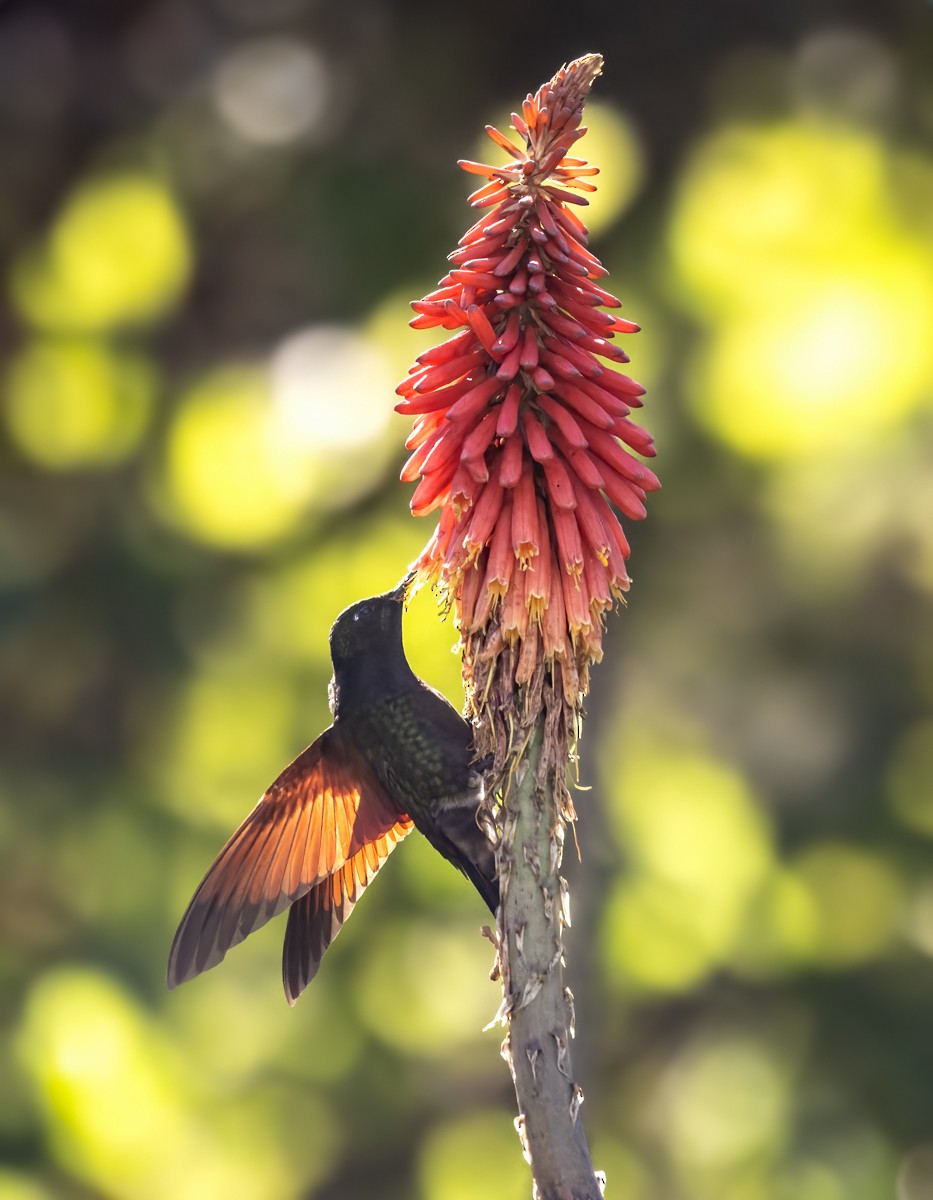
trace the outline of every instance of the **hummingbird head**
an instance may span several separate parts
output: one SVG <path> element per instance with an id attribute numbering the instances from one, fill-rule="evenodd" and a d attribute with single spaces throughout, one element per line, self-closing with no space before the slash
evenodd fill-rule
<path id="1" fill-rule="evenodd" d="M 330 651 L 335 670 L 363 657 L 380 659 L 396 648 L 401 649 L 402 639 L 402 615 L 405 601 L 413 576 L 409 575 L 393 590 L 355 603 L 342 612 L 335 621 L 330 632 Z"/>

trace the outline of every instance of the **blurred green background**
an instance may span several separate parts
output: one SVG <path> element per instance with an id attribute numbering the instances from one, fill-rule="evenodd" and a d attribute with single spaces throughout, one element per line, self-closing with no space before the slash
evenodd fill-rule
<path id="1" fill-rule="evenodd" d="M 577 1067 L 592 1150 L 614 1197 L 645 1200 L 930 1200 L 933 1185 L 933 8 L 919 0 L 762 4 L 577 2 L 558 14 L 526 5 L 324 4 L 304 0 L 9 0 L 0 7 L 0 704 L 0 1022 L 0 1200 L 341 1200 L 528 1196 L 498 1032 L 480 1032 L 499 1002 L 476 895 L 414 837 L 395 854 L 294 1012 L 278 982 L 282 920 L 256 935 L 218 970 L 169 996 L 163 966 L 175 923 L 213 854 L 280 768 L 327 724 L 327 629 L 341 607 L 392 584 L 432 529 L 407 517 L 408 489 L 396 483 L 408 423 L 392 413 L 394 385 L 427 338 L 407 329 L 407 302 L 432 287 L 470 216 L 456 157 L 487 157 L 476 136 L 572 56 L 594 49 L 606 55 L 581 151 L 605 168 L 591 211 L 592 242 L 642 333 L 628 341 L 665 483 L 634 540 L 630 609 L 612 621 L 589 703 L 578 810 L 582 866 L 566 855 L 575 904 L 567 974 L 578 1000 Z M 460 703 L 454 632 L 422 594 L 408 614 L 405 637 L 416 668 Z"/>

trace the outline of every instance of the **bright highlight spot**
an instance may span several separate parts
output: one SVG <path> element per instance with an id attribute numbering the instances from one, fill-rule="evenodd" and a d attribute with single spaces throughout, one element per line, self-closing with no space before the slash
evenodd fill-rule
<path id="1" fill-rule="evenodd" d="M 861 261 L 861 274 L 842 270 L 827 279 L 797 279 L 798 298 L 775 296 L 772 309 L 764 313 L 752 306 L 747 316 L 737 316 L 712 335 L 689 376 L 688 395 L 697 420 L 739 453 L 752 458 L 783 459 L 866 445 L 921 401 L 933 362 L 933 271 L 923 261 L 901 252 L 879 255 L 874 262 Z"/>
<path id="2" fill-rule="evenodd" d="M 777 1148 L 787 1125 L 791 1096 L 786 1064 L 780 1064 L 761 1042 L 739 1036 L 721 1035 L 701 1038 L 678 1057 L 663 1083 L 666 1112 L 675 1155 L 685 1171 L 718 1169 L 743 1163 Z"/>
<path id="3" fill-rule="evenodd" d="M 389 425 L 392 413 L 392 385 L 382 356 L 357 334 L 340 328 L 320 327 L 292 336 L 274 354 L 269 367 L 222 367 L 205 377 L 183 398 L 168 435 L 164 467 L 163 494 L 155 499 L 167 517 L 197 539 L 233 550 L 253 550 L 288 537 L 313 511 L 328 512 L 354 503 L 383 481 L 396 447 Z"/>
<path id="4" fill-rule="evenodd" d="M 322 56 L 307 45 L 285 38 L 269 38 L 249 42 L 237 48 L 223 61 L 216 74 L 214 85 L 217 108 L 228 125 L 245 140 L 268 145 L 286 144 L 309 134 L 321 125 L 329 111 L 331 88 L 328 68 Z"/>
<path id="5" fill-rule="evenodd" d="M 869 135 L 813 123 L 789 121 L 768 126 L 736 125 L 720 130 L 700 146 L 686 168 L 670 223 L 670 248 L 681 282 L 699 316 L 714 320 L 749 302 L 769 311 L 775 283 L 785 295 L 800 271 L 843 266 L 861 257 L 864 234 L 889 230 L 896 218 L 886 188 L 887 163 L 883 146 Z"/>
<path id="6" fill-rule="evenodd" d="M 816 916 L 816 940 L 814 948 L 814 961 L 831 968 L 851 966 L 871 961 L 884 953 L 896 938 L 904 907 L 903 887 L 895 871 L 879 856 L 858 846 L 828 842 L 814 845 L 803 853 L 795 865 L 795 873 L 811 895 Z"/>
<path id="7" fill-rule="evenodd" d="M 523 1161 L 511 1114 L 504 1110 L 479 1111 L 431 1129 L 425 1138 L 418 1165 L 421 1200 L 473 1200 L 477 1197 L 494 1197 L 498 1200 L 526 1200 L 529 1193 L 528 1167 Z"/>
<path id="8" fill-rule="evenodd" d="M 61 970 L 45 975 L 29 995 L 17 1047 L 36 1090 L 46 1124 L 53 1158 L 97 1193 L 137 1200 L 201 1200 L 207 1196 L 223 1196 L 231 1200 L 295 1200 L 306 1191 L 295 1170 L 290 1134 L 280 1120 L 256 1122 L 256 1099 L 262 1099 L 262 1086 L 252 1085 L 249 1104 L 242 1095 L 221 1095 L 190 1075 L 179 1049 L 132 997 L 107 976 L 88 970 Z M 305 1116 L 314 1122 L 308 1144 L 326 1165 L 328 1150 L 314 1131 L 327 1128 L 326 1114 L 317 1106 Z"/>
<path id="9" fill-rule="evenodd" d="M 283 536 L 292 529 L 314 492 L 308 458 L 295 454 L 282 444 L 274 415 L 267 375 L 259 369 L 223 368 L 203 379 L 186 396 L 169 431 L 165 467 L 165 481 L 170 515 L 187 532 L 201 540 L 232 549 L 251 549 Z"/>
<path id="10" fill-rule="evenodd" d="M 7 377 L 6 420 L 12 441 L 24 456 L 46 469 L 59 470 L 102 467 L 121 463 L 137 449 L 148 427 L 154 403 L 155 377 L 151 364 L 141 356 L 115 351 L 98 341 L 70 339 L 40 339 L 29 344 L 14 358 Z"/>
<path id="11" fill-rule="evenodd" d="M 443 1050 L 450 1054 L 456 1046 L 472 1047 L 479 1045 L 482 1029 L 496 1010 L 499 997 L 489 979 L 488 944 L 478 937 L 462 936 L 467 916 L 460 926 L 424 920 L 383 925 L 377 944 L 368 943 L 366 957 L 359 960 L 356 985 L 350 990 L 361 1022 L 381 1041 L 403 1053 L 429 1057 Z M 404 843 L 393 853 L 393 858 L 404 855 L 408 847 Z M 341 940 L 352 938 L 353 932 L 342 934 Z"/>
<path id="12" fill-rule="evenodd" d="M 388 433 L 394 417 L 392 397 L 396 381 L 390 372 L 385 357 L 371 342 L 350 330 L 335 326 L 318 326 L 293 335 L 281 344 L 272 357 L 271 371 L 273 402 L 285 439 L 322 450 L 348 451 L 378 442 Z"/>
<path id="13" fill-rule="evenodd" d="M 155 1171 L 163 1148 L 185 1140 L 184 1118 L 174 1102 L 176 1085 L 165 1048 L 128 999 L 107 980 L 90 972 L 70 972 L 46 977 L 30 996 L 21 1043 L 23 1054 L 54 1126 L 58 1153 L 67 1164 L 86 1177 L 99 1178 L 106 1172 L 134 1186 L 134 1196 L 156 1196 L 153 1186 L 139 1190 L 146 1177 Z"/>
<path id="14" fill-rule="evenodd" d="M 13 267 L 12 288 L 15 304 L 26 319 L 43 328 L 79 331 L 94 331 L 154 320 L 172 306 L 186 285 L 191 270 L 191 253 L 187 233 L 179 209 L 169 191 L 159 181 L 143 175 L 127 174 L 98 178 L 79 185 L 55 220 L 44 246 L 20 258 Z"/>
<path id="15" fill-rule="evenodd" d="M 611 792 L 619 842 L 630 861 L 629 871 L 607 908 L 604 929 L 607 965 L 621 975 L 650 987 L 677 989 L 689 986 L 728 955 L 740 934 L 747 907 L 774 869 L 770 829 L 747 785 L 737 772 L 700 754 L 645 744 L 630 754 L 621 774 L 614 763 L 602 772 Z"/>
<path id="16" fill-rule="evenodd" d="M 747 910 L 741 936 L 733 952 L 732 962 L 737 972 L 754 979 L 766 979 L 792 972 L 813 956 L 818 940 L 818 915 L 813 897 L 801 880 L 791 871 L 779 867 L 770 876 Z"/>
<path id="17" fill-rule="evenodd" d="M 264 672 L 253 663 L 240 670 L 213 671 L 205 669 L 193 675 L 177 704 L 167 750 L 159 755 L 166 774 L 165 798 L 169 807 L 189 821 L 225 829 L 244 817 L 277 772 L 299 749 L 289 739 L 297 704 L 293 689 L 280 673 Z"/>
<path id="18" fill-rule="evenodd" d="M 933 256 L 921 222 L 908 214 L 921 211 L 907 187 L 916 189 L 920 177 L 907 156 L 895 159 L 875 137 L 839 126 L 797 120 L 767 127 L 730 127 L 707 141 L 687 169 L 672 220 L 670 246 L 679 277 L 678 295 L 709 330 L 706 343 L 688 367 L 687 390 L 697 421 L 732 449 L 750 458 L 779 460 L 872 445 L 875 438 L 925 401 L 933 371 Z M 928 183 L 927 209 L 933 202 L 933 186 Z"/>

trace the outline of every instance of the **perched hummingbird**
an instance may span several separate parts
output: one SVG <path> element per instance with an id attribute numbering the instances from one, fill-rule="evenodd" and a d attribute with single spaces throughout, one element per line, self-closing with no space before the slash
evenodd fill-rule
<path id="1" fill-rule="evenodd" d="M 467 876 L 494 914 L 499 902 L 494 843 L 476 816 L 484 794 L 483 774 L 473 762 L 471 728 L 447 700 L 411 672 L 402 644 L 402 613 L 410 577 L 391 592 L 358 602 L 340 614 L 329 633 L 334 674 L 328 691 L 334 722 L 276 779 L 219 854 L 194 895 L 176 933 L 168 960 L 169 989 L 220 963 L 227 951 L 284 909 L 289 908 L 283 955 L 283 980 L 287 999 L 292 1005 L 317 972 L 324 952 L 393 848 L 415 825 L 439 852 Z"/>

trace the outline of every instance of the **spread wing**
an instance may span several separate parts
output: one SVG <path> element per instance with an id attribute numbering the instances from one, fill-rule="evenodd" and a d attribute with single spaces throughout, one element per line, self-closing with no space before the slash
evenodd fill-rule
<path id="1" fill-rule="evenodd" d="M 195 893 L 175 935 L 168 963 L 169 989 L 220 963 L 228 950 L 294 902 L 334 877 L 345 887 L 346 868 L 353 863 L 354 881 L 368 873 L 367 883 L 396 842 L 412 827 L 408 819 L 397 809 L 369 767 L 336 725 L 330 727 L 278 777 L 221 851 Z M 352 891 L 352 905 L 364 885 Z M 336 931 L 321 944 L 321 954 Z M 344 917 L 350 913 L 344 902 Z"/>
<path id="2" fill-rule="evenodd" d="M 411 820 L 401 819 L 381 837 L 365 845 L 328 878 L 316 885 L 293 904 L 289 911 L 283 954 L 283 980 L 286 996 L 292 1006 L 316 974 L 325 951 L 336 936 L 362 894 L 394 847 L 413 827 Z"/>

